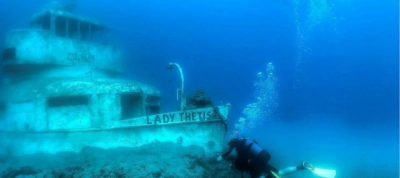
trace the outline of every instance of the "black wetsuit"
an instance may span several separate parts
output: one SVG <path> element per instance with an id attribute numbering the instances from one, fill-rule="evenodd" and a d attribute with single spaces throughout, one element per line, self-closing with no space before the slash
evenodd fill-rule
<path id="1" fill-rule="evenodd" d="M 277 174 L 279 170 L 268 164 L 268 162 L 270 159 L 270 155 L 267 151 L 263 149 L 255 142 L 251 140 L 245 139 L 233 139 L 228 142 L 230 149 L 225 153 L 222 156 L 225 160 L 235 148 L 237 152 L 237 157 L 234 162 L 235 168 L 242 172 L 248 171 L 252 178 L 259 178 L 263 173 L 267 173 L 269 178 L 276 178 L 271 172 L 272 171 Z"/>

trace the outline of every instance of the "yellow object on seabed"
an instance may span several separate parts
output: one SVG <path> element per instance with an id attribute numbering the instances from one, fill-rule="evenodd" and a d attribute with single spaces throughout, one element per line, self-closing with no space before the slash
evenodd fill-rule
<path id="1" fill-rule="evenodd" d="M 280 178 L 280 176 L 278 174 L 271 170 L 272 175 L 276 178 Z"/>

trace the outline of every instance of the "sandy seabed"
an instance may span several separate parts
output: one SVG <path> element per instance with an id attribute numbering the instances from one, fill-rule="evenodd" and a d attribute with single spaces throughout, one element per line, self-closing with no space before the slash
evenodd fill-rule
<path id="1" fill-rule="evenodd" d="M 151 144 L 146 145 L 136 148 L 128 148 L 124 147 L 109 149 L 103 149 L 91 147 L 85 147 L 79 153 L 71 152 L 62 152 L 55 154 L 40 153 L 36 154 L 14 157 L 4 155 L 0 157 L 0 175 L 5 178 L 24 177 L 44 177 L 48 178 L 53 177 L 65 178 L 98 177 L 113 177 L 164 178 L 197 177 L 224 178 L 241 177 L 238 171 L 229 170 L 229 161 L 216 162 L 216 158 L 221 153 L 216 153 L 207 157 L 202 147 L 192 146 L 185 147 L 174 143 L 164 143 L 156 142 Z"/>

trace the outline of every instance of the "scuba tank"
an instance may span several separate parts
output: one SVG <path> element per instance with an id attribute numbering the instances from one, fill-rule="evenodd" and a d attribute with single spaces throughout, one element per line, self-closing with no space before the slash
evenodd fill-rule
<path id="1" fill-rule="evenodd" d="M 263 148 L 260 146 L 254 141 L 250 139 L 245 139 L 245 143 L 244 141 L 245 146 L 248 150 L 250 154 L 251 157 L 257 157 L 257 155 L 259 155 L 262 150 L 263 152 Z"/>

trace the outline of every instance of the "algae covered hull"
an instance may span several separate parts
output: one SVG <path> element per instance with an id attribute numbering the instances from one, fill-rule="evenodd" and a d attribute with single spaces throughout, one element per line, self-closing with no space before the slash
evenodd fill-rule
<path id="1" fill-rule="evenodd" d="M 28 154 L 42 152 L 55 153 L 63 151 L 70 151 L 79 152 L 83 147 L 90 146 L 104 148 L 127 147 L 136 147 L 155 142 L 172 142 L 186 146 L 194 145 L 203 147 L 207 154 L 221 151 L 225 134 L 227 130 L 226 120 L 229 109 L 229 106 L 221 106 L 217 108 L 206 108 L 175 112 L 158 114 L 142 117 L 123 120 L 111 123 L 106 125 L 102 128 L 76 129 L 62 129 L 38 131 L 1 131 L 1 141 L 2 148 L 1 152 L 15 155 Z"/>

